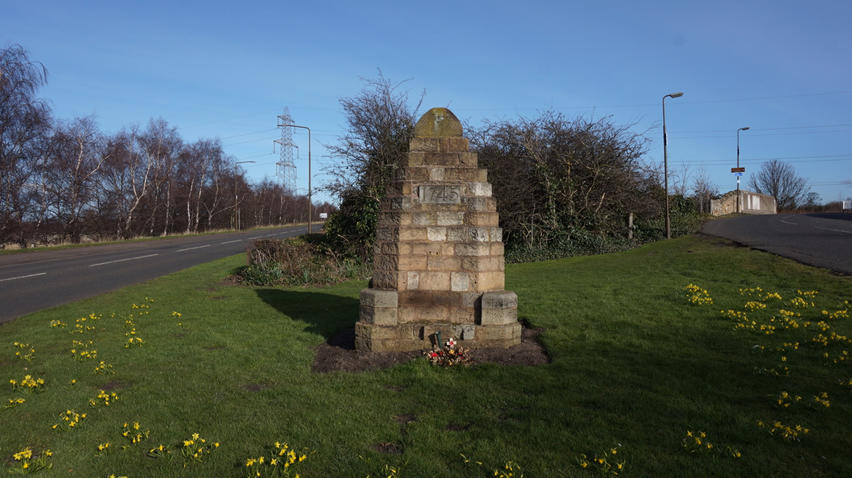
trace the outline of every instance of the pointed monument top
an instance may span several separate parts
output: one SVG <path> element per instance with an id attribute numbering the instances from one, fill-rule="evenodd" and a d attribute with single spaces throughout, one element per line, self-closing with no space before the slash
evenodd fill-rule
<path id="1" fill-rule="evenodd" d="M 447 108 L 432 108 L 423 115 L 418 121 L 415 126 L 414 137 L 462 137 L 462 127 L 460 122 L 456 116 Z"/>

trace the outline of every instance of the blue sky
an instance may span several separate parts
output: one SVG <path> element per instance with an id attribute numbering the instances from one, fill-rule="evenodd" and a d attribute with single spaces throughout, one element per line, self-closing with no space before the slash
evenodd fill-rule
<path id="1" fill-rule="evenodd" d="M 836 1 L 696 2 L 574 1 L 504 1 L 225 2 L 207 1 L 89 2 L 4 0 L 0 22 L 0 48 L 18 42 L 49 69 L 49 84 L 40 91 L 60 119 L 92 115 L 107 133 L 160 116 L 176 127 L 186 141 L 219 136 L 229 154 L 256 164 L 242 164 L 251 179 L 275 178 L 276 117 L 286 105 L 296 122 L 313 128 L 313 186 L 324 183 L 322 169 L 335 163 L 322 145 L 335 143 L 346 127 L 338 99 L 359 93 L 363 78 L 374 78 L 379 68 L 392 81 L 405 80 L 413 101 L 425 89 L 424 107 L 447 106 L 467 122 L 532 117 L 551 107 L 571 117 L 607 117 L 651 138 L 646 160 L 662 164 L 661 96 L 683 90 L 684 97 L 666 101 L 670 172 L 687 170 L 690 181 L 703 169 L 722 192 L 735 188 L 736 129 L 748 125 L 752 130 L 741 133 L 741 164 L 752 174 L 766 158 L 789 161 L 825 202 L 852 196 L 852 27 L 852 3 Z M 307 137 L 296 131 L 298 188 L 307 189 Z"/>

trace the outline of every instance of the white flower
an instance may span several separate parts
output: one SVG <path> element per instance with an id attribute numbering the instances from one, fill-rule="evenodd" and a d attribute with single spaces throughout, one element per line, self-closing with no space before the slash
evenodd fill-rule
<path id="1" fill-rule="evenodd" d="M 454 347 L 456 345 L 456 341 L 452 337 L 448 339 L 446 343 L 446 346 L 450 347 Z"/>

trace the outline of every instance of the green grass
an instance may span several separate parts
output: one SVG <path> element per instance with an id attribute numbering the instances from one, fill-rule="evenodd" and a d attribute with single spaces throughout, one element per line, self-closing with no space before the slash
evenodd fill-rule
<path id="1" fill-rule="evenodd" d="M 0 467 L 25 446 L 53 449 L 53 469 L 41 474 L 61 476 L 245 476 L 244 463 L 278 440 L 311 452 L 295 469 L 303 476 L 379 476 L 385 464 L 401 468 L 399 476 L 490 476 L 510 459 L 521 466 L 526 477 L 592 476 L 595 472 L 579 468 L 578 459 L 621 445 L 616 460 L 625 462 L 624 476 L 852 476 L 850 361 L 834 364 L 821 359 L 825 348 L 812 344 L 813 325 L 766 335 L 739 329 L 719 311 L 744 307 L 738 288 L 759 286 L 791 300 L 800 290 L 819 290 L 816 309 L 803 309 L 801 322 L 850 299 L 850 279 L 715 239 L 692 237 L 656 243 L 624 253 L 509 266 L 506 285 L 520 296 L 519 316 L 544 330 L 543 339 L 553 363 L 539 367 L 480 365 L 467 369 L 435 369 L 420 360 L 375 372 L 312 374 L 313 347 L 357 320 L 360 280 L 322 289 L 254 289 L 223 285 L 222 280 L 246 259 L 237 255 L 96 298 L 32 314 L 0 327 L 0 401 L 22 396 L 26 403 L 0 412 Z M 222 445 L 201 463 L 185 465 L 179 453 L 158 459 L 145 456 L 149 447 L 180 444 L 194 432 Z M 93 374 L 94 361 L 75 361 L 69 352 L 72 339 L 94 340 L 99 359 L 113 364 L 115 375 Z M 757 426 L 758 421 L 805 425 L 811 431 L 799 441 L 788 442 Z M 38 393 L 13 392 L 6 381 L 27 373 L 46 379 L 46 391 Z M 122 451 L 121 426 L 138 420 L 151 437 L 141 444 Z M 687 430 L 706 432 L 714 452 L 689 454 L 681 444 Z M 802 343 L 798 350 L 786 352 L 789 376 L 757 374 L 756 370 L 782 367 L 775 347 L 794 340 Z M 68 408 L 89 414 L 78 429 L 59 432 L 50 428 Z M 690 305 L 683 287 L 690 282 L 710 290 L 714 305 Z M 108 407 L 92 408 L 86 403 L 107 385 L 120 399 Z M 103 315 L 92 331 L 73 335 L 75 319 L 94 312 Z M 142 347 L 125 348 L 125 318 L 132 312 Z M 37 350 L 31 362 L 15 359 L 13 341 L 29 343 Z M 803 401 L 785 410 L 774 403 L 780 391 L 802 395 Z M 852 318 L 830 321 L 835 332 L 852 336 Z M 805 404 L 820 392 L 829 392 L 830 408 Z M 767 320 L 779 303 L 768 301 L 769 310 L 751 317 Z M 145 304 L 145 296 L 155 299 L 148 309 L 131 309 L 131 304 Z M 848 343 L 829 346 L 832 357 L 849 347 Z M 107 440 L 113 447 L 99 456 L 96 447 Z M 728 446 L 743 453 L 739 460 L 728 456 Z M 66 328 L 50 328 L 50 320 L 64 321 Z M 461 454 L 484 465 L 465 464 Z"/>

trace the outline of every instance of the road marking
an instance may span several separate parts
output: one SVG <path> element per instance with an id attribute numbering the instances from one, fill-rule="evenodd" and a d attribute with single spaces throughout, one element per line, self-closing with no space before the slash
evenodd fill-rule
<path id="1" fill-rule="evenodd" d="M 39 276 L 46 275 L 46 273 L 37 273 L 35 274 L 31 274 L 27 275 L 8 278 L 4 279 L 0 279 L 0 282 L 8 281 L 27 278 L 35 277 Z"/>
<path id="2" fill-rule="evenodd" d="M 791 225 L 798 225 L 798 224 L 793 222 L 787 221 L 783 219 L 779 219 L 780 221 L 780 222 Z"/>
<path id="3" fill-rule="evenodd" d="M 208 244 L 204 245 L 192 247 L 177 250 L 174 252 L 182 252 L 192 250 L 209 247 L 210 245 L 211 244 Z"/>
<path id="4" fill-rule="evenodd" d="M 224 245 L 237 242 L 241 242 L 243 240 L 241 239 L 236 239 L 238 240 L 234 240 L 223 242 L 219 245 Z"/>
<path id="5" fill-rule="evenodd" d="M 247 238 L 250 239 L 257 239 L 262 237 L 266 237 L 264 236 L 254 236 L 252 237 Z"/>
<path id="6" fill-rule="evenodd" d="M 825 228 L 818 226 L 813 226 L 817 229 L 834 232 L 840 232 L 850 234 L 852 234 L 852 231 L 842 230 L 841 229 Z"/>
<path id="7" fill-rule="evenodd" d="M 95 267 L 110 264 L 123 262 L 141 259 L 155 256 L 159 255 L 156 253 L 147 255 L 121 259 L 110 261 L 89 265 L 89 267 Z"/>

